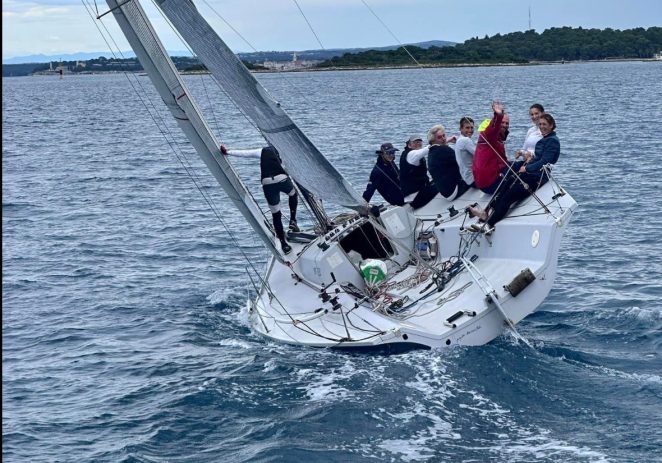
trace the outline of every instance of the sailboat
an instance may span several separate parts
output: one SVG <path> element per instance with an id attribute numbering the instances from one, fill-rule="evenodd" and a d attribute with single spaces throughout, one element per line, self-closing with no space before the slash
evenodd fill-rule
<path id="1" fill-rule="evenodd" d="M 292 252 L 284 255 L 271 227 L 227 157 L 222 155 L 217 141 L 138 1 L 107 0 L 110 10 L 167 107 L 190 142 L 246 222 L 271 253 L 265 272 L 251 276 L 254 295 L 247 303 L 251 325 L 256 332 L 272 340 L 305 346 L 347 348 L 396 347 L 438 347 L 485 344 L 506 331 L 517 333 L 515 325 L 544 302 L 554 283 L 561 237 L 578 203 L 552 178 L 532 196 L 518 204 L 491 234 L 466 228 L 466 210 L 472 203 L 486 203 L 489 197 L 474 188 L 452 202 L 438 196 L 424 207 L 414 211 L 408 206 L 369 211 L 367 203 L 291 119 L 208 24 L 190 0 L 155 0 L 156 4 L 238 108 L 257 126 L 265 140 L 280 152 L 283 164 L 312 210 L 315 224 L 311 229 L 289 235 Z M 328 218 L 320 198 L 348 210 L 339 217 Z"/>

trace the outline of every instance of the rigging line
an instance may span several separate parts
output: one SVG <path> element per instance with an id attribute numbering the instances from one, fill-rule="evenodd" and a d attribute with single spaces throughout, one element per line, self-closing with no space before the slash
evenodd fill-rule
<path id="1" fill-rule="evenodd" d="M 308 25 L 308 26 L 315 37 L 320 46 L 323 50 L 326 50 L 314 29 L 298 3 L 297 0 L 293 0 L 293 1 L 297 7 Z"/>
<path id="2" fill-rule="evenodd" d="M 259 53 L 257 49 L 224 18 L 216 9 L 211 6 L 207 0 L 202 0 L 202 2 L 234 32 L 256 53 Z M 301 89 L 294 84 L 289 78 L 285 78 L 285 80 L 304 100 L 304 101 L 310 105 L 311 103 L 307 98 Z M 276 69 L 276 74 L 281 73 L 284 71 Z"/>
<path id="3" fill-rule="evenodd" d="M 266 140 L 264 133 L 244 111 L 238 105 L 230 96 L 223 86 L 218 81 L 214 75 L 210 73 L 210 75 L 217 87 L 226 97 L 254 129 Z M 195 53 L 159 7 L 156 4 L 154 0 L 152 2 L 166 23 L 176 35 L 180 41 L 194 57 L 198 57 Z M 216 112 L 207 91 L 206 85 L 204 83 L 204 76 L 200 75 L 207 98 L 211 108 L 217 132 L 219 131 L 219 126 L 216 116 Z M 203 0 L 211 10 L 239 35 L 241 36 L 225 19 L 204 0 Z M 246 188 L 245 190 L 255 203 L 259 204 L 251 191 Z M 270 222 L 263 210 L 259 208 L 265 222 L 269 224 Z M 295 91 L 302 95 L 307 102 L 306 96 L 301 93 L 299 89 L 294 86 Z M 309 214 L 315 217 L 311 209 L 307 207 Z M 292 84 L 288 77 L 284 80 L 289 84 Z M 221 138 L 219 132 L 219 138 Z M 270 229 L 272 227 L 268 225 Z"/>
<path id="4" fill-rule="evenodd" d="M 148 98 L 144 98 L 136 88 L 136 84 L 145 95 L 145 89 L 139 79 L 133 75 L 133 81 L 126 69 L 123 73 L 139 99 L 158 128 L 172 149 L 172 145 L 176 143 L 176 139 L 162 116 L 161 112 L 157 109 L 152 100 Z M 101 29 L 99 27 L 95 18 L 92 14 L 90 5 L 81 0 L 97 29 L 114 57 L 118 59 L 118 53 L 122 59 L 127 59 L 121 50 L 103 21 L 98 20 L 103 26 L 108 36 L 117 50 L 116 53 Z M 159 120 L 162 125 L 159 125 Z"/>
<path id="5" fill-rule="evenodd" d="M 348 341 L 355 342 L 362 341 L 386 334 L 387 330 L 382 329 L 374 325 L 359 315 L 353 313 L 355 309 L 354 308 L 348 309 L 345 307 L 347 314 L 347 323 L 355 330 L 369 334 L 368 336 L 361 338 L 353 338 Z M 341 324 L 336 321 L 328 319 L 324 320 L 320 320 L 321 323 L 327 331 L 331 331 L 327 325 L 330 324 L 342 328 Z M 371 329 L 358 326 L 352 322 L 349 316 L 350 314 L 354 317 L 370 326 Z"/>
<path id="6" fill-rule="evenodd" d="M 204 4 L 230 28 L 234 32 L 256 53 L 259 51 L 237 30 L 215 9 L 209 4 L 207 0 L 202 0 Z"/>
<path id="7" fill-rule="evenodd" d="M 181 163 L 184 164 L 175 149 L 175 148 L 180 149 L 177 145 L 174 137 L 158 109 L 156 108 L 151 99 L 145 99 L 136 88 L 136 86 L 126 71 L 123 72 L 123 73 L 136 94 L 157 127 Z M 83 1 L 83 4 L 92 18 L 95 25 L 99 31 L 114 57 L 117 58 L 117 54 L 113 51 L 112 47 L 101 30 L 90 12 L 91 6 L 89 8 Z M 103 25 L 106 32 L 113 42 L 120 55 L 124 58 L 123 54 L 109 32 L 104 23 L 100 21 Z M 139 80 L 135 78 L 135 82 L 141 89 L 144 93 L 144 88 Z M 184 165 L 183 166 L 186 171 L 186 166 Z"/>
<path id="8" fill-rule="evenodd" d="M 536 194 L 536 190 L 533 190 L 519 175 L 512 167 L 512 166 L 508 161 L 504 161 L 508 171 L 515 176 L 515 178 L 524 188 L 545 210 L 548 213 L 556 220 L 558 220 L 556 216 L 549 211 L 540 198 Z M 483 137 L 483 141 L 491 148 L 495 155 L 500 157 L 497 151 L 485 137 Z M 495 195 L 501 187 L 503 183 L 507 178 L 507 174 L 502 177 L 502 178 L 495 192 Z"/>
<path id="9" fill-rule="evenodd" d="M 213 75 L 210 73 L 211 78 L 219 89 L 239 112 L 256 131 L 264 138 L 264 136 L 261 130 L 245 112 L 239 107 L 229 95 L 227 91 L 223 88 Z M 155 0 L 151 0 L 154 5 L 161 16 L 178 38 L 184 47 L 190 52 L 192 56 L 198 59 L 197 55 L 191 48 L 178 31 L 172 24 L 160 8 L 156 5 Z M 214 110 L 214 106 L 210 103 L 215 121 L 216 123 L 216 115 Z M 219 15 L 221 19 L 225 20 Z M 218 130 L 218 124 L 217 126 L 217 132 Z"/>
<path id="10" fill-rule="evenodd" d="M 267 317 L 270 318 L 278 325 L 287 323 L 300 330 L 308 334 L 333 341 L 338 341 L 335 339 L 329 338 L 319 333 L 308 325 L 305 321 L 301 321 L 294 318 L 288 311 L 276 295 L 272 292 L 271 288 L 261 275 L 257 273 L 257 272 L 250 262 L 249 263 L 256 275 L 261 281 L 263 286 L 276 301 L 284 311 L 284 315 L 290 318 L 291 322 L 281 321 L 272 316 Z M 256 303 L 255 306 L 257 311 L 259 316 L 259 304 Z M 301 328 L 299 325 L 303 325 L 306 329 Z M 260 298 L 260 293 L 255 297 Z M 286 332 L 281 327 L 280 329 Z M 264 315 L 267 316 L 266 311 Z"/>
<path id="11" fill-rule="evenodd" d="M 155 0 L 150 0 L 165 22 L 179 39 L 181 43 L 191 54 L 195 58 L 199 60 L 198 56 L 191 48 L 178 31 L 172 24 L 155 2 Z M 225 89 L 220 84 L 210 72 L 211 76 L 216 85 L 226 97 L 253 127 L 263 136 L 259 128 L 241 109 L 229 96 Z M 216 113 L 208 95 L 207 96 L 215 122 L 217 126 L 216 130 L 218 131 L 219 126 L 216 117 Z M 206 93 L 206 88 L 203 80 L 203 85 Z"/>
<path id="12" fill-rule="evenodd" d="M 360 338 L 352 338 L 348 331 L 344 318 L 343 319 L 343 324 L 328 317 L 324 319 L 320 319 L 320 323 L 324 328 L 326 330 L 334 335 L 339 337 L 339 344 L 346 342 L 358 342 L 374 338 L 374 337 L 386 334 L 387 331 L 379 328 L 369 323 L 373 328 L 372 330 L 359 327 L 350 322 L 350 325 L 357 330 L 368 334 L 367 336 Z M 342 329 L 344 328 L 347 334 L 347 338 L 343 338 L 339 333 L 335 332 L 335 329 Z M 355 316 L 362 321 L 366 321 L 362 317 L 355 315 Z M 349 312 L 351 312 L 355 309 L 349 309 L 342 307 Z M 333 325 L 333 329 L 330 327 L 327 325 Z M 337 316 L 337 313 L 333 314 Z"/>
<path id="13" fill-rule="evenodd" d="M 154 0 L 150 0 L 165 22 L 175 34 L 186 49 L 190 52 L 193 57 L 198 57 L 195 53 L 183 38 L 179 32 L 171 23 L 160 8 L 156 4 Z M 216 114 L 215 107 L 212 103 L 204 80 L 204 76 L 200 74 L 200 79 L 202 83 L 209 106 L 210 106 L 216 129 L 216 130 L 221 140 L 219 126 Z M 227 99 L 235 106 L 244 117 L 257 131 L 261 133 L 260 130 L 253 122 L 233 101 L 212 75 L 211 76 L 213 81 L 215 82 L 217 87 L 225 94 Z M 247 188 L 244 189 L 254 202 L 258 204 L 256 199 L 252 192 Z M 262 209 L 258 207 L 265 223 L 269 224 L 269 221 L 266 215 Z M 192 171 L 198 176 L 197 172 L 191 167 Z M 190 161 L 187 160 L 190 166 Z"/>
<path id="14" fill-rule="evenodd" d="M 168 24 L 170 28 L 175 34 L 178 38 L 180 42 L 191 54 L 193 58 L 199 59 L 194 51 L 190 47 L 186 41 L 183 38 L 177 29 L 176 30 L 169 20 L 164 14 L 162 10 L 156 5 L 155 0 L 151 0 L 156 9 L 164 20 L 166 24 Z M 204 81 L 204 74 L 199 74 L 209 105 L 211 109 L 212 114 L 217 133 L 220 135 L 220 125 L 217 118 L 215 107 L 211 102 L 207 88 Z M 223 138 L 219 136 L 219 139 Z M 249 122 L 253 122 L 249 120 Z"/>
<path id="15" fill-rule="evenodd" d="M 161 113 L 156 107 L 151 99 L 144 99 L 133 84 L 127 72 L 124 73 L 132 87 L 150 115 L 150 116 L 163 136 L 189 177 L 194 183 L 214 214 L 218 216 L 219 214 L 216 206 L 211 198 L 199 185 L 200 178 L 183 150 L 163 118 Z M 146 91 L 139 80 L 133 77 L 142 91 Z M 113 39 L 114 44 L 118 49 L 119 53 L 124 57 L 117 44 Z M 104 24 L 107 33 L 112 39 L 112 36 Z M 145 100 L 149 101 L 149 107 L 146 103 Z M 111 50 L 114 56 L 116 54 Z M 150 105 L 152 109 L 150 112 Z"/>
<path id="16" fill-rule="evenodd" d="M 257 274 L 257 271 L 253 265 L 252 261 L 248 257 L 229 228 L 223 220 L 211 197 L 206 194 L 191 173 L 191 169 L 188 168 L 174 147 L 176 146 L 180 151 L 185 159 L 189 162 L 181 149 L 175 140 L 176 140 L 161 117 L 168 134 L 174 141 L 169 140 L 166 134 L 157 122 L 144 101 L 142 97 L 138 92 L 125 71 L 124 73 L 141 102 L 144 104 L 148 112 L 164 137 L 173 152 L 186 171 L 189 177 L 194 183 L 196 187 L 205 200 L 212 211 L 224 228 L 245 259 Z M 85 4 L 84 0 L 81 0 L 91 18 L 96 26 L 96 22 L 90 11 L 92 7 Z M 116 42 L 106 27 L 103 21 L 99 20 L 103 25 L 108 35 L 119 50 Z M 114 56 L 117 56 L 103 34 L 97 25 L 97 28 L 106 42 Z M 144 90 L 141 83 L 138 81 L 140 87 Z M 120 55 L 123 55 L 120 50 Z"/>
<path id="17" fill-rule="evenodd" d="M 390 34 L 398 43 L 405 51 L 409 56 L 416 64 L 419 67 L 423 67 L 415 58 L 409 51 L 405 45 L 399 40 L 391 30 L 381 19 L 367 3 L 365 0 L 361 0 L 361 1 L 375 17 L 385 28 Z"/>

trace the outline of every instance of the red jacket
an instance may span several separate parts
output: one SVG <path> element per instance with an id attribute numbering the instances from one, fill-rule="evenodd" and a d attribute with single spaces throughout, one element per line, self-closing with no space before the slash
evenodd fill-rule
<path id="1" fill-rule="evenodd" d="M 500 136 L 503 113 L 500 115 L 495 114 L 487 128 L 479 134 L 473 161 L 473 170 L 475 185 L 479 188 L 486 188 L 493 184 L 498 179 L 500 171 L 507 166 L 507 158 L 503 141 Z"/>

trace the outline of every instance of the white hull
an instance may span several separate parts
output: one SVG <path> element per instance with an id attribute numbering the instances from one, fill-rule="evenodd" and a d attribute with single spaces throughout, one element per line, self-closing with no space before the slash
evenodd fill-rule
<path id="1" fill-rule="evenodd" d="M 498 306 L 485 295 L 490 289 L 478 282 L 461 263 L 455 267 L 459 271 L 440 292 L 429 277 L 416 281 L 411 277 L 418 270 L 414 264 L 401 268 L 394 263 L 390 263 L 387 297 L 397 300 L 406 297 L 405 309 L 387 314 L 383 309 L 388 305 L 383 296 L 376 300 L 365 300 L 346 291 L 348 281 L 360 288 L 363 281 L 343 250 L 333 239 L 325 241 L 331 246 L 324 250 L 318 247 L 318 239 L 306 245 L 292 243 L 294 250 L 289 258 L 293 270 L 275 260 L 270 262 L 260 293 L 250 306 L 250 320 L 255 330 L 266 337 L 282 342 L 321 347 L 370 347 L 388 344 L 406 343 L 432 347 L 485 344 L 501 334 L 508 327 Z M 536 193 L 551 213 L 546 213 L 533 196 L 511 209 L 509 216 L 497 224 L 495 231 L 490 235 L 463 230 L 475 219 L 465 219 L 464 208 L 475 202 L 484 205 L 490 198 L 474 188 L 452 203 L 459 213 L 452 218 L 447 210 L 451 203 L 439 196 L 424 208 L 416 211 L 415 218 L 431 221 L 417 223 L 415 235 L 407 237 L 406 230 L 398 227 L 409 208 L 392 208 L 381 215 L 387 229 L 390 215 L 398 215 L 395 230 L 401 233 L 401 241 L 412 247 L 421 227 L 432 228 L 439 240 L 439 254 L 436 260 L 427 262 L 436 268 L 463 249 L 466 259 L 476 255 L 474 265 L 495 292 L 500 305 L 514 325 L 532 312 L 544 301 L 551 290 L 557 270 L 557 255 L 563 231 L 577 205 L 569 193 L 553 199 L 561 190 L 550 181 Z M 504 288 L 526 268 L 536 276 L 534 280 L 514 297 Z M 398 250 L 392 260 L 407 259 L 404 250 Z M 293 275 L 293 271 L 299 276 L 314 275 L 299 282 Z M 321 295 L 322 284 L 329 297 Z M 435 218 L 442 223 L 434 225 Z"/>

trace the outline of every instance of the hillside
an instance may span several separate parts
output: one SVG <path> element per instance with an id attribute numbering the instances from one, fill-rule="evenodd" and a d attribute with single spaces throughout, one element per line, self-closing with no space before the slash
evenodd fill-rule
<path id="1" fill-rule="evenodd" d="M 414 47 L 407 48 L 419 63 L 433 65 L 448 64 L 527 63 L 537 61 L 552 61 L 597 60 L 614 58 L 639 59 L 651 58 L 662 49 L 662 27 L 628 29 L 623 31 L 610 29 L 603 30 L 564 27 L 549 29 L 540 34 L 532 30 L 480 38 L 473 38 L 453 47 L 432 47 L 425 49 Z M 413 64 L 410 56 L 402 48 L 383 52 L 375 50 L 349 54 L 327 60 L 317 67 L 365 67 L 376 66 L 409 65 Z"/>
<path id="2" fill-rule="evenodd" d="M 3 77 L 29 75 L 35 72 L 41 72 L 49 69 L 49 63 L 61 64 L 74 72 L 104 72 L 124 70 L 129 71 L 143 70 L 136 60 L 134 53 L 128 51 L 121 54 L 124 58 L 118 58 L 108 57 L 108 52 L 65 54 L 67 55 L 34 55 L 10 58 L 2 62 Z M 349 53 L 360 53 L 371 48 L 352 48 L 346 49 L 308 50 L 298 51 L 264 51 L 249 53 L 238 53 L 239 58 L 251 68 L 250 64 L 256 65 L 266 61 L 291 61 L 295 52 L 300 60 L 323 61 Z M 191 56 L 190 52 L 180 51 L 176 52 L 170 51 L 176 66 L 179 70 L 195 69 L 199 67 L 199 61 Z M 411 45 L 421 48 L 453 46 L 454 42 L 435 40 Z M 384 51 L 398 49 L 398 45 L 380 47 L 375 49 Z M 79 70 L 76 63 L 83 63 Z"/>

